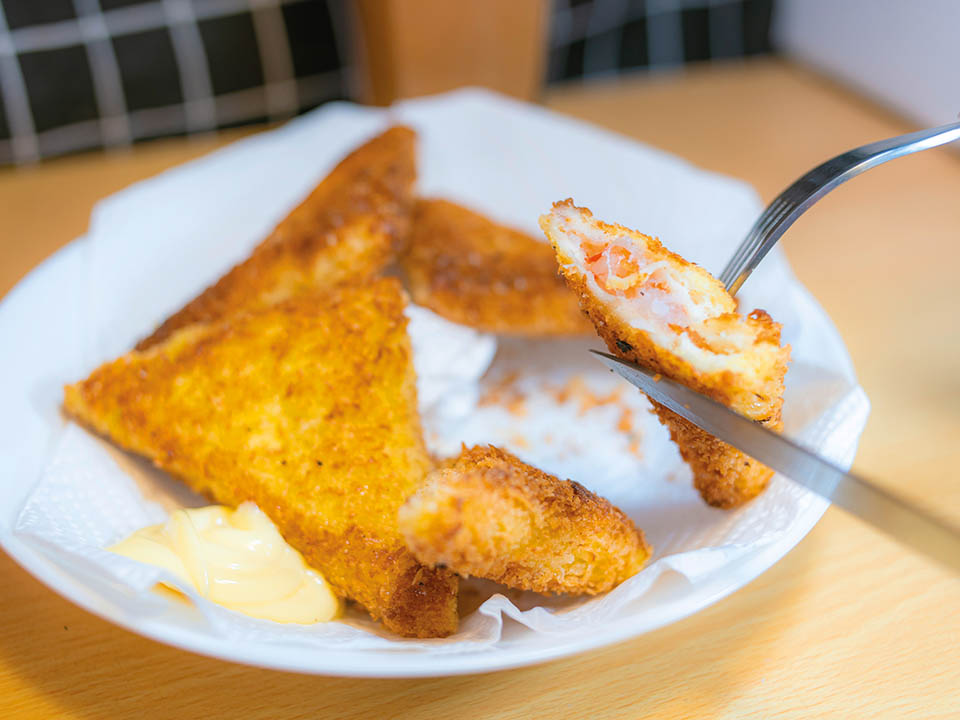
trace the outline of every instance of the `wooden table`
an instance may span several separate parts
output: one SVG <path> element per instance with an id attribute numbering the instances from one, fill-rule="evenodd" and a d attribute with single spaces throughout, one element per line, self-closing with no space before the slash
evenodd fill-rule
<path id="1" fill-rule="evenodd" d="M 81 718 L 172 717 L 303 718 L 655 717 L 662 718 L 957 717 L 960 707 L 960 582 L 832 508 L 804 541 L 780 563 L 746 588 L 696 616 L 632 641 L 547 665 L 487 675 L 429 680 L 328 679 L 268 672 L 199 657 L 154 643 L 91 616 L 47 590 L 0 552 L 0 713 L 4 717 Z M 875 409 L 856 466 L 960 520 L 960 374 L 960 335 L 955 317 L 960 306 L 956 269 L 960 256 L 960 155 L 937 149 L 875 170 L 832 194 L 792 229 L 784 243 L 797 273 L 828 310 L 845 338 Z M 841 88 L 773 60 L 550 91 L 545 105 L 661 146 L 702 166 L 745 178 L 768 200 L 807 168 L 849 147 L 908 130 L 903 122 Z M 92 203 L 109 193 L 236 138 L 236 133 L 207 140 L 157 142 L 124 154 L 86 155 L 0 175 L 0 292 L 4 292 L 33 265 L 84 230 Z"/>

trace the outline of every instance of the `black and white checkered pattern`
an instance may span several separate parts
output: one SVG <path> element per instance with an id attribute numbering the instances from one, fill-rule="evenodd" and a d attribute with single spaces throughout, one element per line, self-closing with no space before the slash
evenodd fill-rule
<path id="1" fill-rule="evenodd" d="M 282 119 L 330 100 L 349 96 L 347 0 L 0 0 L 0 164 L 21 164 L 74 151 L 102 147 L 122 147 L 143 139 L 202 132 L 246 123 Z M 773 0 L 553 0 L 548 81 L 598 77 L 636 68 L 667 68 L 693 61 L 749 55 L 768 51 Z M 452 2 L 480 2 L 484 0 L 448 0 Z"/>
<path id="2" fill-rule="evenodd" d="M 617 74 L 634 68 L 665 69 L 700 60 L 731 58 L 770 52 L 769 30 L 774 0 L 555 0 L 552 22 L 548 80 L 552 82 Z"/>
<path id="3" fill-rule="evenodd" d="M 342 2 L 329 0 L 0 0 L 0 164 L 32 162 L 40 158 L 88 148 L 123 146 L 142 139 L 206 131 L 254 121 L 285 118 L 323 102 L 345 96 L 348 71 L 339 42 L 348 35 L 343 25 Z"/>

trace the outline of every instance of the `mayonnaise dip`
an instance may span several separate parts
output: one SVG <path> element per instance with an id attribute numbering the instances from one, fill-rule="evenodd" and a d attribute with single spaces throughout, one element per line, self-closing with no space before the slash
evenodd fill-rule
<path id="1" fill-rule="evenodd" d="M 252 503 L 244 503 L 235 510 L 220 506 L 175 511 L 166 523 L 141 529 L 108 550 L 138 561 L 162 567 L 189 584 L 202 596 L 225 607 L 254 617 L 285 623 L 309 624 L 330 621 L 339 615 L 342 605 L 321 575 L 307 566 L 299 552 L 287 544 L 269 518 Z"/>

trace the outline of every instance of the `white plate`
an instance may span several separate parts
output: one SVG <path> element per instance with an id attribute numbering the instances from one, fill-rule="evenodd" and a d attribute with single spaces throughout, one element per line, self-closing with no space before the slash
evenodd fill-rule
<path id="1" fill-rule="evenodd" d="M 23 567 L 60 594 L 101 617 L 156 640 L 207 655 L 263 667 L 331 675 L 382 677 L 434 676 L 491 671 L 553 659 L 627 639 L 690 615 L 745 585 L 794 547 L 820 518 L 827 504 L 776 477 L 769 498 L 792 497 L 786 524 L 759 544 L 743 538 L 765 521 L 756 515 L 777 504 L 766 497 L 734 515 L 703 513 L 725 527 L 726 547 L 738 547 L 719 568 L 690 582 L 665 574 L 637 601 L 602 622 L 538 633 L 507 620 L 501 638 L 488 646 L 440 652 L 420 646 L 356 650 L 230 637 L 219 634 L 192 608 L 172 604 L 162 613 L 136 613 L 56 552 L 13 532 L 15 521 L 55 447 L 65 424 L 59 413 L 62 385 L 85 375 L 96 364 L 115 355 L 242 256 L 342 153 L 384 124 L 384 112 L 337 104 L 131 188 L 97 206 L 89 233 L 38 267 L 0 303 L 0 336 L 5 340 L 0 366 L 0 433 L 9 440 L 0 460 L 0 543 Z M 445 195 L 485 210 L 499 219 L 535 232 L 536 216 L 554 200 L 570 195 L 605 219 L 617 220 L 663 236 L 671 247 L 716 271 L 759 209 L 755 195 L 742 183 L 701 171 L 662 153 L 530 107 L 474 90 L 403 104 L 392 112 L 421 130 L 421 187 L 425 193 Z M 787 422 L 806 413 L 801 435 L 819 451 L 848 466 L 869 410 L 842 343 L 825 314 L 791 276 L 781 256 L 774 254 L 744 291 L 745 305 L 757 300 L 783 323 L 796 360 L 788 378 Z M 690 501 L 691 490 L 670 490 Z"/>

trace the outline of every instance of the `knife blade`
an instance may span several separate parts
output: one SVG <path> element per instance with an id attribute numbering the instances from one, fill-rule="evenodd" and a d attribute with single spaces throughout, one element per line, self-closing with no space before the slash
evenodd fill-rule
<path id="1" fill-rule="evenodd" d="M 608 367 L 653 399 L 707 432 L 837 505 L 846 511 L 890 536 L 902 544 L 924 554 L 960 574 L 960 530 L 920 508 L 859 476 L 852 474 L 785 437 L 682 385 L 649 370 L 606 353 L 591 350 Z"/>

